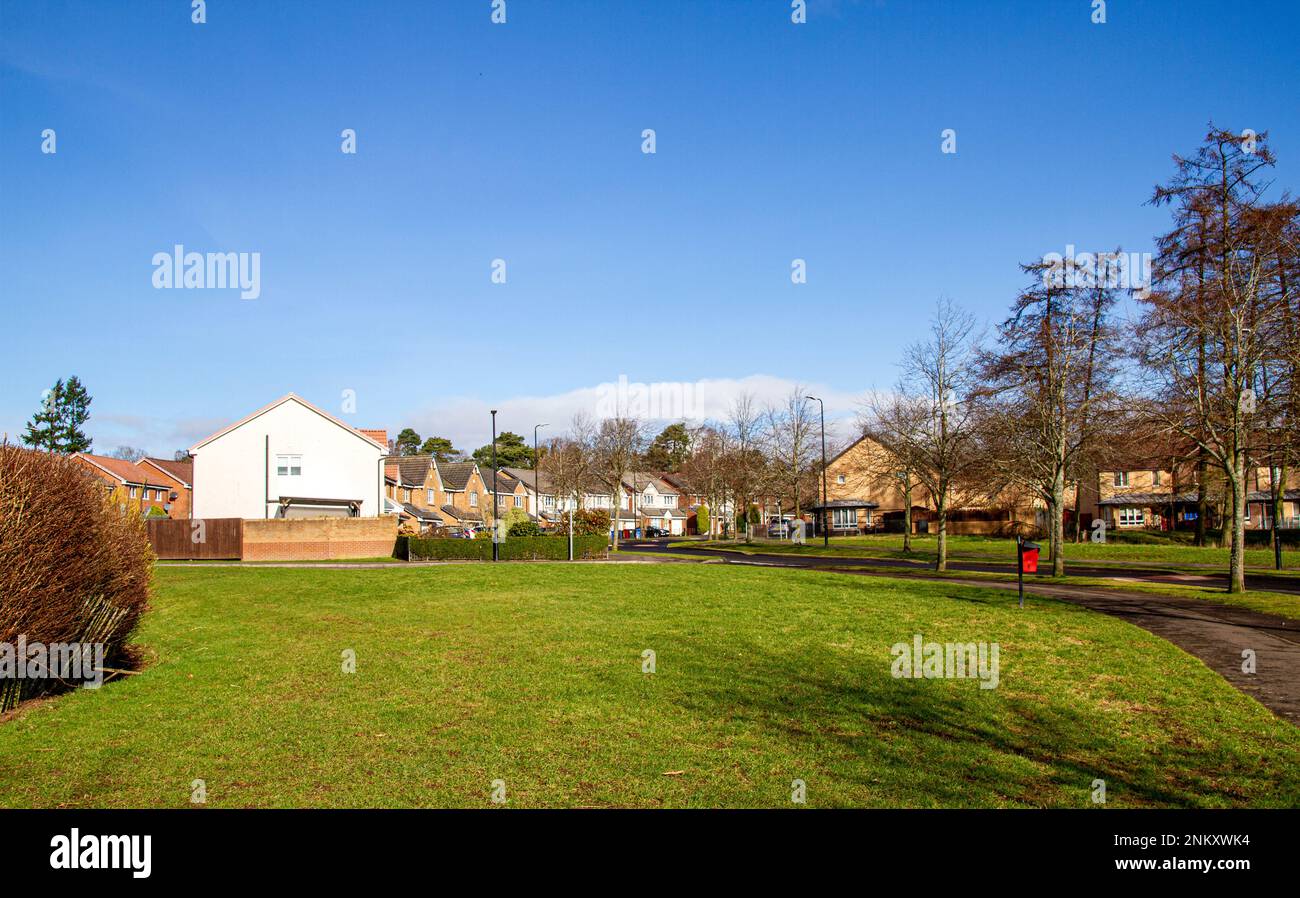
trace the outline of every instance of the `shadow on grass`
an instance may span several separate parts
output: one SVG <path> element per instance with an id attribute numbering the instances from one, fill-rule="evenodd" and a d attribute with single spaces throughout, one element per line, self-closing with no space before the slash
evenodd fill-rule
<path id="1" fill-rule="evenodd" d="M 1122 805 L 1197 806 L 1248 803 L 1252 798 L 1229 785 L 1215 786 L 1232 777 L 1260 777 L 1255 766 L 1210 747 L 1202 749 L 1183 738 L 1156 753 L 1138 737 L 1107 732 L 1105 716 L 1081 713 L 1066 694 L 1051 702 L 1011 695 L 1001 689 L 981 690 L 976 680 L 893 679 L 888 654 L 845 656 L 804 644 L 783 654 L 750 642 L 740 650 L 744 660 L 737 665 L 735 657 L 696 657 L 713 675 L 701 672 L 691 693 L 679 698 L 679 704 L 693 714 L 717 717 L 721 708 L 730 722 L 750 730 L 757 738 L 786 742 L 843 787 L 838 804 L 959 807 L 1004 805 L 1090 807 L 1094 779 L 1104 779 L 1110 800 Z M 1265 796 L 1279 784 L 1270 779 L 1256 784 Z M 979 601 L 971 596 L 953 595 L 964 601 Z"/>

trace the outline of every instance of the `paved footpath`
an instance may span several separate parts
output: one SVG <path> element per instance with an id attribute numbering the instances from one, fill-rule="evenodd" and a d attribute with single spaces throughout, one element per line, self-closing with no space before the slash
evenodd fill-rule
<path id="1" fill-rule="evenodd" d="M 1300 622 L 1276 615 L 1199 600 L 1109 589 L 1054 585 L 1027 580 L 1025 592 L 1069 601 L 1123 619 L 1178 645 L 1285 720 L 1300 726 Z M 845 564 L 875 564 L 875 561 L 774 555 L 747 555 L 743 553 L 696 550 L 687 553 L 731 564 L 792 567 L 869 576 L 891 576 L 886 572 L 841 570 Z M 984 588 L 1016 590 L 1016 583 L 928 576 L 899 572 L 898 577 Z M 1242 651 L 1249 649 L 1255 652 L 1256 672 L 1248 675 L 1242 671 Z M 656 548 L 644 542 L 635 544 L 635 550 L 653 554 Z M 658 551 L 681 554 L 684 550 L 663 548 Z"/>

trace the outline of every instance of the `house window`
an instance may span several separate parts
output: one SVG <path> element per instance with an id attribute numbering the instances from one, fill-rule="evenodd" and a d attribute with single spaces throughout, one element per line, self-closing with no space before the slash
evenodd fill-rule
<path id="1" fill-rule="evenodd" d="M 1152 482 L 1154 486 L 1161 486 L 1161 472 L 1157 470 L 1152 470 Z"/>
<path id="2" fill-rule="evenodd" d="M 835 528 L 842 529 L 856 527 L 857 523 L 857 509 L 851 508 L 834 508 L 832 511 L 832 523 Z"/>
<path id="3" fill-rule="evenodd" d="M 839 474 L 836 479 L 837 485 L 844 485 L 846 482 L 846 476 L 843 474 Z"/>
<path id="4" fill-rule="evenodd" d="M 277 455 L 277 475 L 282 477 L 287 476 L 297 477 L 301 475 L 301 455 Z"/>
<path id="5" fill-rule="evenodd" d="M 427 489 L 427 504 L 432 505 L 436 503 L 435 490 L 433 489 Z"/>
<path id="6" fill-rule="evenodd" d="M 471 507 L 478 507 L 478 495 L 477 491 L 471 491 L 469 494 Z"/>
<path id="7" fill-rule="evenodd" d="M 522 497 L 517 495 L 514 498 L 514 507 L 518 508 L 522 507 Z"/>
<path id="8" fill-rule="evenodd" d="M 403 490 L 403 501 L 409 503 L 411 500 L 412 490 L 408 488 Z"/>
<path id="9" fill-rule="evenodd" d="M 1121 526 L 1139 526 L 1145 523 L 1145 518 L 1143 509 L 1139 508 L 1121 508 L 1119 511 L 1119 522 Z"/>
<path id="10" fill-rule="evenodd" d="M 548 507 L 555 507 L 555 497 L 550 495 L 544 496 L 544 505 Z"/>
<path id="11" fill-rule="evenodd" d="M 1129 480 L 1127 471 L 1120 472 L 1118 471 L 1113 474 L 1113 485 L 1116 487 L 1124 487 L 1128 486 Z"/>
<path id="12" fill-rule="evenodd" d="M 137 498 L 138 488 L 133 486 L 129 488 L 129 498 Z"/>

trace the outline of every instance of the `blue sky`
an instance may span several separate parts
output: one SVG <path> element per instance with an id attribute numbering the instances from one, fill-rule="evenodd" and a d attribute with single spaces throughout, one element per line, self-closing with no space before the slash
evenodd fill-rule
<path id="1" fill-rule="evenodd" d="M 697 383 L 712 410 L 746 387 L 771 396 L 798 381 L 827 396 L 830 415 L 851 413 L 854 395 L 893 383 L 901 346 L 918 338 L 937 296 L 947 295 L 990 322 L 1000 318 L 1024 281 L 1016 265 L 1069 246 L 1148 252 L 1167 215 L 1142 203 L 1171 170 L 1170 153 L 1193 150 L 1209 123 L 1271 132 L 1278 186 L 1295 187 L 1300 147 L 1300 7 L 1293 3 L 1109 2 L 1105 25 L 1092 25 L 1090 0 L 1008 3 L 809 0 L 807 25 L 791 25 L 788 0 L 507 1 L 508 23 L 492 25 L 490 0 L 388 2 L 209 0 L 206 25 L 191 24 L 189 0 L 0 3 L 0 351 L 4 359 L 0 430 L 18 434 L 55 378 L 77 373 L 95 397 L 89 429 L 98 452 L 126 442 L 163 455 L 291 390 L 337 413 L 344 389 L 357 394 L 349 423 L 448 435 L 468 449 L 487 440 L 487 407 L 501 407 L 501 427 L 522 432 L 588 406 L 597 385 L 618 380 Z M 178 243 L 193 251 L 261 253 L 261 297 L 242 301 L 234 290 L 154 290 L 152 257 Z M 790 283 L 792 259 L 807 260 L 808 283 Z M 342 129 L 356 129 L 357 154 L 340 152 Z M 943 129 L 957 131 L 957 154 L 939 152 Z M 506 260 L 507 284 L 491 284 L 491 261 Z M 57 154 L 41 153 L 41 132 L 57 131 Z M 657 153 L 640 152 L 644 128 L 656 130 Z"/>

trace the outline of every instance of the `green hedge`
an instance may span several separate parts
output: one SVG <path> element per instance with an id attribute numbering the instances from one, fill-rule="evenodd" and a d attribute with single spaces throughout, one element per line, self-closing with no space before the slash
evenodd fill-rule
<path id="1" fill-rule="evenodd" d="M 490 561 L 492 557 L 492 540 L 441 538 L 423 538 L 400 536 L 394 553 L 397 558 L 408 558 L 413 561 L 432 560 L 471 560 Z M 536 537 L 509 537 L 500 545 L 499 556 L 502 560 L 568 560 L 568 536 L 540 536 Z M 606 557 L 609 537 L 599 536 L 574 536 L 574 558 Z"/>

